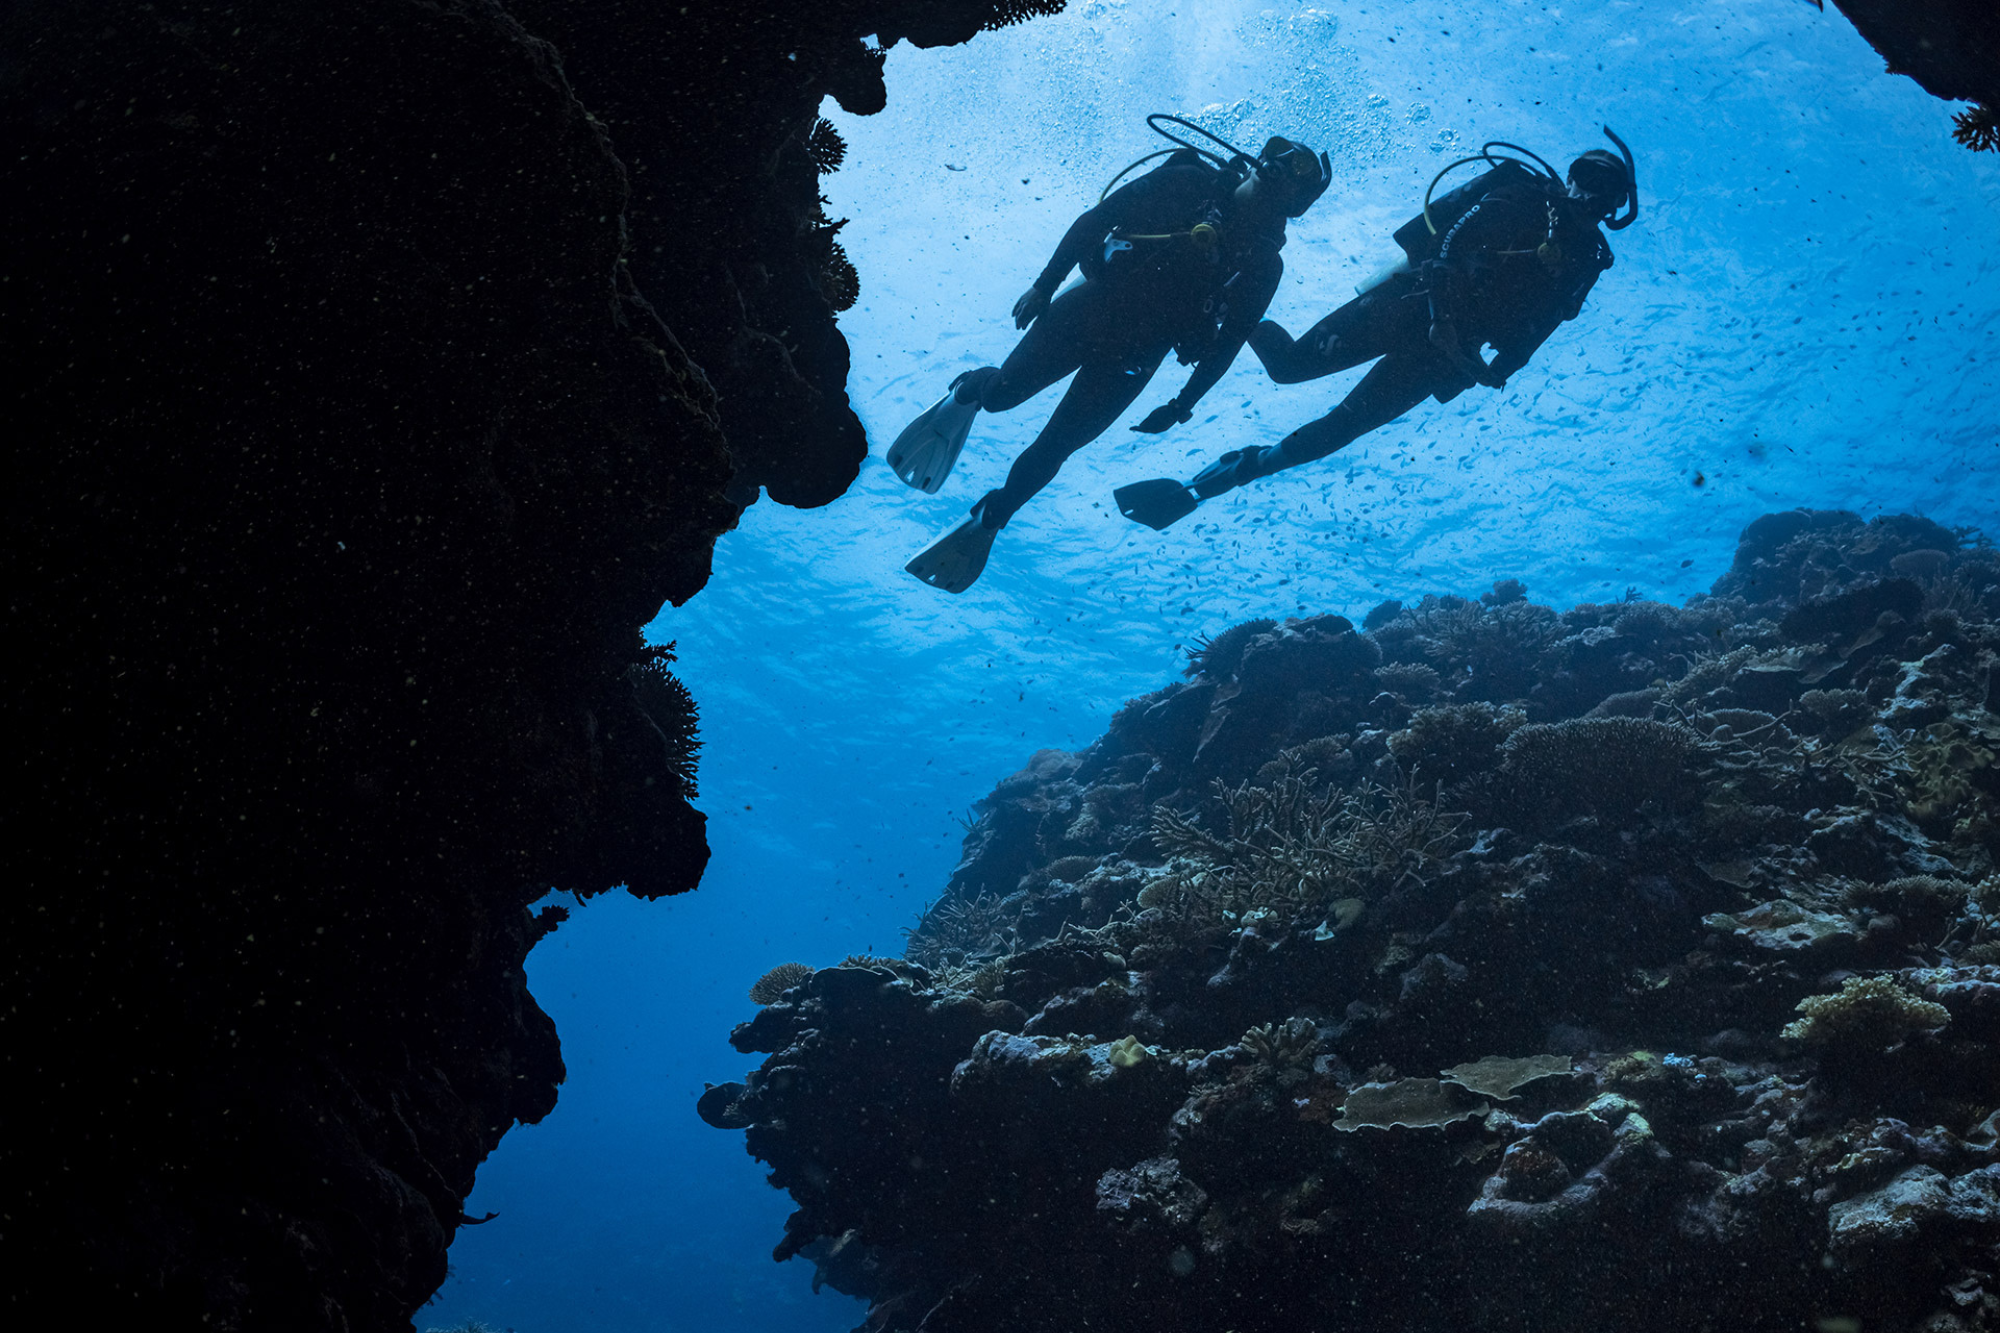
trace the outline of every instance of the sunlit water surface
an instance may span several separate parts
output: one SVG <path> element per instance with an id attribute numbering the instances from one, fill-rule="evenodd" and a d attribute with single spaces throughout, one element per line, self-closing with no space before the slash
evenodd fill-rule
<path id="1" fill-rule="evenodd" d="M 749 984 L 772 963 L 891 950 L 956 862 L 959 815 L 1038 748 L 1086 746 L 1121 702 L 1168 680 L 1193 637 L 1253 615 L 1364 611 L 1387 596 L 1478 591 L 1511 576 L 1554 605 L 1640 593 L 1676 601 L 1707 588 L 1754 515 L 1793 505 L 1918 513 L 1993 530 L 2000 507 L 2000 161 L 1951 144 L 1947 107 L 1891 75 L 1842 18 L 1798 0 L 1548 6 L 1502 0 L 1473 9 L 1425 0 L 1320 7 L 1221 0 L 1083 0 L 1066 13 L 938 51 L 893 50 L 888 111 L 864 120 L 827 108 L 850 147 L 825 189 L 862 277 L 862 302 L 841 318 L 855 358 L 850 390 L 876 452 L 845 499 L 816 512 L 759 504 L 720 545 L 709 589 L 651 629 L 678 644 L 708 742 L 700 780 L 715 858 L 698 894 L 649 906 L 617 895 L 594 900 L 530 957 L 530 983 L 561 1029 L 570 1078 L 549 1121 L 513 1132 L 482 1173 L 468 1212 L 500 1216 L 459 1234 L 450 1281 L 418 1326 L 772 1333 L 851 1328 L 862 1308 L 768 1258 L 788 1209 L 732 1135 L 706 1129 L 692 1113 L 703 1080 L 738 1078 L 753 1062 L 726 1046 Z M 1523 143 L 1562 164 L 1612 124 L 1638 152 L 1644 208 L 1581 320 L 1564 327 L 1506 390 L 1426 406 L 1325 462 L 1224 497 L 1162 535 L 1118 518 L 1110 489 L 1281 435 L 1331 407 L 1362 373 L 1279 389 L 1245 356 L 1187 426 L 1157 438 L 1114 427 L 1009 526 L 981 583 L 957 599 L 919 585 L 900 566 L 1004 474 L 1061 392 L 980 422 L 958 472 L 938 497 L 906 490 L 879 461 L 882 446 L 960 370 L 1002 359 L 1015 336 L 1007 313 L 1068 224 L 1121 165 L 1159 145 L 1142 124 L 1154 109 L 1191 115 L 1247 146 L 1280 132 L 1330 151 L 1336 183 L 1292 233 L 1273 317 L 1301 331 L 1394 252 L 1390 239 L 1438 167 L 1493 137 Z M 1170 362 L 1130 416 L 1166 400 L 1186 373 Z"/>

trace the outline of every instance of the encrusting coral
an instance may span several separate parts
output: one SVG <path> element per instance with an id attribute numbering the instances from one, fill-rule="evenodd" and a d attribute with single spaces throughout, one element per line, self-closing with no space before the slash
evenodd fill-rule
<path id="1" fill-rule="evenodd" d="M 1984 540 L 1915 518 L 1795 510 L 1753 522 L 1714 592 L 1679 608 L 1632 598 L 1560 612 L 1531 604 L 1511 579 L 1484 596 L 1383 604 L 1358 629 L 1342 616 L 1246 622 L 1203 647 L 1190 677 L 1128 704 L 1085 752 L 1042 751 L 977 809 L 961 866 L 910 937 L 911 960 L 848 959 L 762 1010 L 731 1037 L 764 1066 L 707 1094 L 709 1123 L 736 1126 L 797 1204 L 778 1254 L 814 1256 L 824 1281 L 870 1300 L 878 1333 L 1207 1327 L 1266 1333 L 1332 1326 L 1565 1333 L 1795 1330 L 1803 1317 L 1898 1333 L 2000 1331 L 2000 839 L 2000 769 L 1986 761 L 2000 648 L 2000 570 Z"/>

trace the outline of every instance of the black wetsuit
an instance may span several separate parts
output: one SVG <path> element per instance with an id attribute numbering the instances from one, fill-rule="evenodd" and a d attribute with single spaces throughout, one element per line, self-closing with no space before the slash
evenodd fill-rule
<path id="1" fill-rule="evenodd" d="M 1430 343 L 1431 325 L 1442 319 L 1456 324 L 1460 345 L 1475 357 L 1482 343 L 1496 348 L 1490 372 L 1503 380 L 1522 367 L 1561 323 L 1576 317 L 1597 276 L 1612 264 L 1611 252 L 1591 215 L 1530 172 L 1508 171 L 1437 239 L 1435 257 L 1338 308 L 1296 341 L 1275 323 L 1265 323 L 1251 335 L 1250 343 L 1274 381 L 1290 384 L 1325 376 L 1380 358 L 1346 398 L 1328 414 L 1295 430 L 1278 446 L 1235 452 L 1196 481 L 1198 494 L 1218 494 L 1245 481 L 1324 457 L 1409 411 L 1428 396 L 1447 403 L 1475 382 L 1467 370 Z"/>
<path id="2" fill-rule="evenodd" d="M 984 526 L 999 527 L 1055 476 L 1069 456 L 1108 429 L 1140 394 L 1170 350 L 1197 369 L 1180 401 L 1185 411 L 1222 375 L 1264 313 L 1282 275 L 1282 218 L 1259 233 L 1232 219 L 1231 178 L 1209 167 L 1168 164 L 1116 190 L 1076 220 L 1033 285 L 1046 295 L 1055 292 L 1073 267 L 1081 266 L 1086 281 L 1055 297 L 1001 366 L 973 371 L 960 381 L 959 397 L 996 413 L 1018 405 L 1074 371 L 1075 379 L 1035 441 L 1017 459 L 1004 486 L 979 502 Z M 1208 218 L 1220 230 L 1220 243 L 1204 246 L 1187 236 L 1193 224 Z M 1120 251 L 1112 235 L 1135 237 Z"/>

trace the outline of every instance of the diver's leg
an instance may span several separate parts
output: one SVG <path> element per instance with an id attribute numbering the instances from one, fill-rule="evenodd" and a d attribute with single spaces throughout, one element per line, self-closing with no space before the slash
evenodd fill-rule
<path id="1" fill-rule="evenodd" d="M 1370 294 L 1351 301 L 1322 318 L 1302 337 L 1295 340 L 1277 322 L 1264 320 L 1253 330 L 1247 342 L 1273 381 L 1282 384 L 1298 383 L 1346 370 L 1383 354 L 1388 349 L 1380 337 L 1376 294 Z"/>
<path id="2" fill-rule="evenodd" d="M 1429 395 L 1437 369 L 1432 359 L 1419 354 L 1399 353 L 1383 357 L 1337 407 L 1324 416 L 1297 429 L 1276 446 L 1254 446 L 1229 453 L 1198 475 L 1189 485 L 1201 499 L 1212 498 L 1255 479 L 1329 455 L 1357 439 L 1407 413 Z"/>
<path id="3" fill-rule="evenodd" d="M 1081 369 L 1036 440 L 1015 461 L 1005 485 L 984 497 L 976 507 L 986 528 L 1001 528 L 1021 506 L 1054 478 L 1068 457 L 1106 431 L 1137 398 L 1164 359 L 1164 352 L 1138 363 L 1136 369 L 1123 369 L 1114 364 L 1087 364 Z"/>
<path id="4" fill-rule="evenodd" d="M 977 402 L 982 410 L 1004 413 L 1076 370 L 1102 337 L 1108 294 L 1100 284 L 1085 282 L 1059 295 L 1031 325 L 1001 366 L 986 366 L 961 376 L 953 385 L 959 402 Z"/>

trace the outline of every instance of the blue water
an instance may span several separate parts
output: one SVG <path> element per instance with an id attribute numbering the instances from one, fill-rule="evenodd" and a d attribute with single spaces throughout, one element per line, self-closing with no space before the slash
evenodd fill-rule
<path id="1" fill-rule="evenodd" d="M 740 1145 L 693 1116 L 702 1081 L 735 1079 L 754 1063 L 725 1044 L 752 981 L 775 962 L 890 951 L 956 862 L 960 814 L 1039 748 L 1087 746 L 1122 701 L 1166 682 L 1193 636 L 1253 615 L 1335 610 L 1357 616 L 1385 596 L 1478 591 L 1509 575 L 1557 606 L 1625 591 L 1674 601 L 1707 588 L 1751 517 L 1795 505 L 1925 513 L 1947 524 L 2000 525 L 2000 160 L 1951 143 L 1948 107 L 1892 75 L 1842 18 L 1799 0 L 1463 6 L 1426 0 L 1319 7 L 1220 0 L 1083 0 L 1068 12 L 945 50 L 891 52 L 888 111 L 864 120 L 827 110 L 849 142 L 846 166 L 823 185 L 862 279 L 862 302 L 841 318 L 855 356 L 850 391 L 878 453 L 842 501 L 808 513 L 760 503 L 720 545 L 710 588 L 654 623 L 651 638 L 677 641 L 707 739 L 700 784 L 715 858 L 698 894 L 649 905 L 611 894 L 593 901 L 529 958 L 531 988 L 559 1024 L 570 1074 L 554 1115 L 511 1134 L 482 1172 L 468 1212 L 500 1217 L 459 1235 L 451 1279 L 418 1327 L 785 1332 L 852 1328 L 861 1304 L 810 1288 L 810 1268 L 768 1260 L 788 1207 Z M 1322 464 L 1234 493 L 1161 535 L 1125 523 L 1109 505 L 1111 487 L 1277 438 L 1334 404 L 1362 372 L 1281 390 L 1246 355 L 1187 426 L 1161 438 L 1114 428 L 1006 529 L 984 580 L 957 599 L 918 585 L 900 566 L 1003 475 L 1060 393 L 980 422 L 956 476 L 935 498 L 907 491 L 879 461 L 880 447 L 959 370 L 1003 358 L 1015 335 L 1006 315 L 1068 223 L 1120 166 L 1156 146 L 1141 121 L 1153 109 L 1196 115 L 1243 143 L 1280 131 L 1331 152 L 1337 181 L 1294 231 L 1273 316 L 1299 332 L 1386 259 L 1433 171 L 1490 137 L 1525 143 L 1562 164 L 1610 122 L 1639 153 L 1644 212 L 1586 309 L 1505 390 L 1427 406 Z M 1169 363 L 1131 418 L 1171 396 L 1183 373 Z"/>

